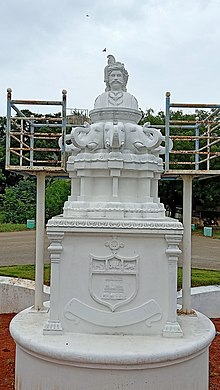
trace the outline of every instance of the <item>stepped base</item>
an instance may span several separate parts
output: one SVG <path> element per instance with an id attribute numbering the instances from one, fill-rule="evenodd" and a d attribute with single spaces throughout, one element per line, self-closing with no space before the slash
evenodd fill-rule
<path id="1" fill-rule="evenodd" d="M 43 335 L 43 328 L 48 319 L 48 313 L 34 313 L 27 309 L 20 313 L 12 320 L 10 328 L 12 336 L 16 343 L 16 390 L 51 390 L 55 389 L 64 390 L 114 390 L 118 389 L 139 390 L 191 390 L 195 389 L 208 390 L 208 348 L 215 334 L 214 326 L 209 319 L 198 312 L 196 317 L 180 316 L 179 319 L 184 337 L 171 339 L 160 336 L 154 336 L 92 335 L 67 332 L 61 335 Z"/>

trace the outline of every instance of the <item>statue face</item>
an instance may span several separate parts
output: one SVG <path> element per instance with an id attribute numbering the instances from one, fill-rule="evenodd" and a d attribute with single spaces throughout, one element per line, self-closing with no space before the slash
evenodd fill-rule
<path id="1" fill-rule="evenodd" d="M 123 75 L 121 71 L 119 70 L 113 70 L 109 75 L 109 83 L 111 90 L 122 90 L 122 86 L 124 82 Z"/>

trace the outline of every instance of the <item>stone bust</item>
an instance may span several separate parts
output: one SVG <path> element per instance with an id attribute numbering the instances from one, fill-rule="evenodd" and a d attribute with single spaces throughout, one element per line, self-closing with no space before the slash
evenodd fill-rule
<path id="1" fill-rule="evenodd" d="M 106 85 L 105 92 L 97 97 L 94 104 L 94 109 L 108 107 L 120 107 L 129 108 L 133 109 L 138 110 L 138 103 L 136 98 L 132 95 L 128 93 L 126 87 L 129 75 L 125 68 L 123 63 L 116 61 L 114 55 L 107 55 L 108 63 L 104 70 L 104 81 Z"/>
<path id="2" fill-rule="evenodd" d="M 126 88 L 129 75 L 123 63 L 116 61 L 114 55 L 108 55 L 108 63 L 104 70 L 104 80 L 106 87 L 105 92 L 98 96 L 95 101 L 94 109 L 90 111 L 90 115 L 92 123 L 85 123 L 83 128 L 79 127 L 74 128 L 66 137 L 66 150 L 73 153 L 77 154 L 81 152 L 91 153 L 98 152 L 104 153 L 114 151 L 119 151 L 126 154 L 154 154 L 158 155 L 162 150 L 161 143 L 163 139 L 162 134 L 156 129 L 150 128 L 147 123 L 143 127 L 138 125 L 141 115 L 136 98 L 128 92 Z"/>

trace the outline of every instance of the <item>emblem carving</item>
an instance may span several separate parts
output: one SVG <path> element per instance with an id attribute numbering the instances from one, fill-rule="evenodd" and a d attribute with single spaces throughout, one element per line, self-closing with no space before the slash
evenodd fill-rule
<path id="1" fill-rule="evenodd" d="M 91 255 L 90 268 L 89 288 L 90 294 L 95 301 L 109 308 L 113 312 L 120 306 L 124 305 L 133 300 L 137 293 L 138 289 L 138 263 L 139 257 L 137 256 L 130 258 L 123 258 L 118 255 L 113 253 L 113 254 L 107 257 L 98 257 Z"/>
<path id="2" fill-rule="evenodd" d="M 113 252 L 111 253 L 116 254 L 119 249 L 124 247 L 124 243 L 120 242 L 120 244 L 118 240 L 116 237 L 113 237 L 111 241 L 107 241 L 105 244 L 106 247 L 110 247 L 108 248 Z"/>

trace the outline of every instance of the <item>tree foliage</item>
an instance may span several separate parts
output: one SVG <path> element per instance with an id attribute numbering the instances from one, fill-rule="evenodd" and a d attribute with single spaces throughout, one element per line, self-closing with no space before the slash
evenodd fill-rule
<path id="1" fill-rule="evenodd" d="M 36 199 L 36 183 L 35 179 L 26 179 L 20 180 L 17 185 L 6 188 L 5 193 L 3 197 L 4 213 L 4 222 L 19 223 L 26 223 L 26 219 L 35 219 Z"/>
<path id="2" fill-rule="evenodd" d="M 70 180 L 64 179 L 66 180 L 52 179 L 51 179 L 46 188 L 46 218 L 47 220 L 51 218 L 55 215 L 58 215 L 62 213 L 64 203 L 67 199 L 70 194 L 70 189 L 71 185 Z"/>
<path id="3" fill-rule="evenodd" d="M 32 178 L 28 178 L 19 181 L 17 185 L 6 188 L 5 193 L 3 197 L 4 213 L 4 222 L 21 223 L 26 223 L 27 219 L 35 219 L 36 215 L 36 179 Z M 53 216 L 62 213 L 64 203 L 67 199 L 70 192 L 70 180 L 49 179 L 46 184 L 46 200 L 45 207 L 46 221 Z"/>

